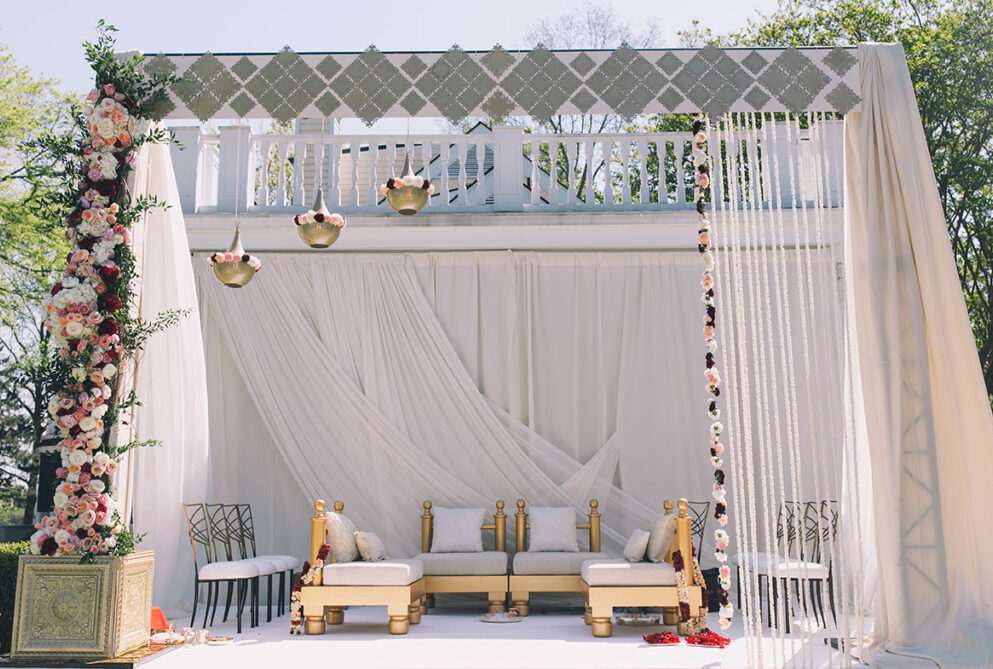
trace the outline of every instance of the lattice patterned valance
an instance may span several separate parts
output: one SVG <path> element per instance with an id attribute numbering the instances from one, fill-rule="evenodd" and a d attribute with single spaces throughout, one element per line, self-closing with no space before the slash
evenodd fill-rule
<path id="1" fill-rule="evenodd" d="M 181 73 L 183 79 L 172 87 L 164 118 L 236 118 L 357 117 L 370 124 L 381 117 L 444 117 L 454 122 L 473 116 L 501 119 L 514 115 L 545 117 L 558 114 L 609 113 L 631 118 L 643 113 L 753 111 L 827 111 L 845 113 L 859 106 L 859 77 L 854 48 L 721 49 L 710 45 L 700 49 L 637 50 L 625 45 L 615 50 L 551 51 L 541 47 L 528 51 L 507 51 L 498 45 L 488 51 L 464 51 L 456 46 L 442 53 L 380 52 L 373 46 L 360 53 L 297 53 L 287 49 L 275 54 L 158 54 L 147 58 L 146 69 Z"/>

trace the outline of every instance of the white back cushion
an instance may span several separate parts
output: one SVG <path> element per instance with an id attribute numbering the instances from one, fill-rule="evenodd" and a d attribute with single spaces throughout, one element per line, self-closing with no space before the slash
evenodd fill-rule
<path id="1" fill-rule="evenodd" d="M 362 560 L 369 562 L 381 561 L 387 559 L 385 546 L 383 542 L 378 536 L 371 532 L 356 531 L 354 534 L 357 547 Z"/>
<path id="2" fill-rule="evenodd" d="M 647 553 L 647 557 L 651 562 L 658 563 L 663 562 L 675 538 L 676 520 L 676 516 L 672 514 L 657 517 L 654 522 L 651 530 Z M 685 561 L 688 556 L 683 556 Z"/>
<path id="3" fill-rule="evenodd" d="M 649 544 L 650 536 L 650 532 L 639 529 L 636 529 L 632 534 L 623 551 L 623 557 L 629 562 L 634 563 L 641 562 L 644 558 Z"/>
<path id="4" fill-rule="evenodd" d="M 530 532 L 528 550 L 532 552 L 543 552 L 558 551 L 579 552 L 575 511 L 571 508 L 549 507 L 532 507 L 529 511 Z"/>
<path id="5" fill-rule="evenodd" d="M 355 539 L 356 526 L 347 516 L 333 512 L 325 512 L 327 538 L 335 561 L 340 563 L 353 562 L 358 558 L 359 554 Z"/>
<path id="6" fill-rule="evenodd" d="M 434 517 L 433 526 L 433 535 L 430 552 L 434 553 L 451 552 L 483 552 L 481 527 L 485 511 L 483 508 L 454 509 L 441 507 L 434 507 L 433 512 Z"/>

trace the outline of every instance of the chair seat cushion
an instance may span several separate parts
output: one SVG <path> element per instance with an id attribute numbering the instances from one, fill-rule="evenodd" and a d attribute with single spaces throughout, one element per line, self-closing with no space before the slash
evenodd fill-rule
<path id="1" fill-rule="evenodd" d="M 270 555 L 262 555 L 258 557 L 275 562 L 280 565 L 280 571 L 292 569 L 296 569 L 300 564 L 299 559 L 293 556 L 278 554 L 274 554 Z"/>
<path id="2" fill-rule="evenodd" d="M 425 575 L 431 576 L 436 575 L 472 576 L 479 575 L 502 575 L 507 573 L 508 567 L 508 558 L 506 552 L 498 551 L 487 551 L 475 553 L 452 552 L 448 553 L 425 553 L 418 555 L 413 558 L 422 561 Z"/>
<path id="3" fill-rule="evenodd" d="M 255 564 L 259 567 L 260 575 L 267 575 L 276 574 L 283 570 L 282 562 L 273 559 L 268 556 L 259 556 L 261 557 L 250 558 L 246 558 L 245 561 Z"/>
<path id="4" fill-rule="evenodd" d="M 581 567 L 581 574 L 584 581 L 591 586 L 672 586 L 676 584 L 676 573 L 674 567 L 667 563 L 637 562 L 633 563 L 626 560 L 586 560 Z"/>
<path id="5" fill-rule="evenodd" d="M 754 555 L 754 560 L 752 554 L 736 554 L 731 557 L 732 564 L 749 569 L 759 574 L 768 575 L 778 578 L 789 578 L 818 580 L 828 579 L 829 573 L 828 567 L 817 562 L 801 560 L 782 556 L 778 557 L 759 552 Z"/>
<path id="6" fill-rule="evenodd" d="M 243 560 L 235 560 L 233 561 L 223 561 L 208 563 L 202 566 L 198 571 L 198 578 L 203 581 L 214 580 L 233 580 L 257 577 L 262 574 L 259 564 Z"/>
<path id="7" fill-rule="evenodd" d="M 355 562 L 326 564 L 323 571 L 323 585 L 410 585 L 423 577 L 423 563 L 419 560 L 402 560 L 396 559 L 374 562 Z"/>
<path id="8" fill-rule="evenodd" d="M 535 552 L 526 551 L 515 554 L 513 562 L 513 573 L 519 575 L 557 575 L 580 574 L 582 563 L 587 560 L 600 559 L 610 559 L 608 555 L 604 553 L 576 552 L 567 551 L 563 552 Z"/>

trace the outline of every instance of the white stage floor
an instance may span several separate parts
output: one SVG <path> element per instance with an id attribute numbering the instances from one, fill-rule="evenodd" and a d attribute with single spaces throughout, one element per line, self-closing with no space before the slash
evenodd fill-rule
<path id="1" fill-rule="evenodd" d="M 658 627 L 627 627 L 615 624 L 613 638 L 594 639 L 583 621 L 581 607 L 564 613 L 562 607 L 543 614 L 541 604 L 533 605 L 531 615 L 520 623 L 500 624 L 480 622 L 479 615 L 486 602 L 469 603 L 438 596 L 438 605 L 404 636 L 388 635 L 386 607 L 353 607 L 347 611 L 343 626 L 329 626 L 324 636 L 288 635 L 288 614 L 237 635 L 232 621 L 211 627 L 211 633 L 236 637 L 233 646 L 192 646 L 176 649 L 143 665 L 153 669 L 189 669 L 193 667 L 356 667 L 389 669 L 426 668 L 465 669 L 528 668 L 585 669 L 679 667 L 748 667 L 747 650 L 739 619 L 731 629 L 732 644 L 724 649 L 689 646 L 684 643 L 674 646 L 650 646 L 643 641 L 641 635 L 672 628 Z M 796 643 L 785 656 L 781 650 L 775 654 L 771 630 L 764 628 L 770 636 L 763 640 L 763 666 L 825 667 L 841 666 L 840 657 L 822 641 L 826 634 L 818 630 L 810 644 Z M 189 618 L 173 621 L 179 628 L 189 623 Z M 711 615 L 716 628 L 716 613 Z"/>

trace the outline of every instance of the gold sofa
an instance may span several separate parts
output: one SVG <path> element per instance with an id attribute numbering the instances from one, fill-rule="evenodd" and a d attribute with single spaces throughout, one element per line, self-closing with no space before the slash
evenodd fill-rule
<path id="1" fill-rule="evenodd" d="M 335 625 L 344 623 L 344 608 L 354 605 L 387 606 L 390 634 L 407 634 L 410 624 L 419 624 L 425 601 L 424 581 L 422 577 L 423 566 L 416 560 L 388 560 L 377 562 L 336 563 L 333 555 L 329 555 L 324 568 L 317 574 L 313 584 L 301 587 L 301 598 L 305 634 L 324 634 L 326 624 Z M 315 514 L 311 519 L 312 530 L 310 558 L 312 565 L 322 545 L 327 543 L 324 500 L 317 500 L 314 505 Z M 342 513 L 344 506 L 340 501 L 334 504 L 335 512 Z"/>
<path id="2" fill-rule="evenodd" d="M 424 501 L 421 519 L 421 554 L 413 558 L 421 560 L 424 566 L 423 582 L 428 604 L 433 605 L 434 593 L 488 593 L 488 613 L 504 612 L 508 586 L 508 562 L 506 552 L 506 517 L 503 500 L 498 500 L 492 523 L 481 525 L 481 530 L 492 530 L 494 534 L 494 550 L 477 553 L 431 553 L 434 524 L 431 501 Z"/>
<path id="3" fill-rule="evenodd" d="M 582 588 L 586 602 L 586 623 L 591 626 L 594 637 L 611 637 L 613 607 L 663 607 L 663 624 L 678 624 L 678 632 L 683 635 L 690 633 L 690 626 L 679 622 L 679 602 L 672 556 L 677 547 L 684 561 L 684 568 L 688 583 L 692 583 L 692 543 L 691 520 L 688 516 L 688 502 L 681 498 L 678 503 L 678 514 L 675 526 L 675 536 L 664 563 L 631 563 L 624 560 L 589 560 L 582 565 Z M 706 621 L 707 609 L 702 607 L 702 585 L 688 585 L 687 592 L 690 611 L 697 613 L 693 621 L 699 625 L 701 616 Z M 666 516 L 672 513 L 673 503 L 667 500 L 664 504 Z"/>
<path id="4" fill-rule="evenodd" d="M 591 500 L 587 523 L 577 523 L 576 528 L 589 530 L 589 552 L 552 552 L 532 553 L 526 550 L 529 525 L 524 499 L 518 499 L 515 517 L 516 551 L 513 562 L 513 570 L 509 578 L 509 588 L 513 604 L 523 617 L 529 614 L 529 601 L 531 592 L 584 592 L 584 584 L 581 577 L 581 565 L 585 560 L 609 558 L 606 554 L 600 552 L 601 539 L 600 526 L 601 517 L 598 511 L 598 500 Z"/>

